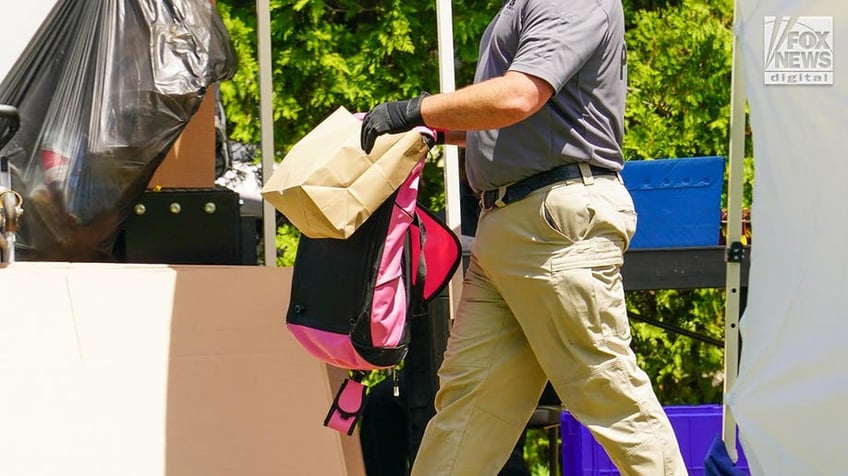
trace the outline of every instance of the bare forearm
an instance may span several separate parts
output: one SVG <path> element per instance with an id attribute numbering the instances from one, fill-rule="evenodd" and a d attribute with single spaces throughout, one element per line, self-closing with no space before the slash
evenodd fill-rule
<path id="1" fill-rule="evenodd" d="M 422 117 L 429 127 L 452 131 L 457 131 L 491 129 L 504 127 L 517 123 L 539 110 L 550 97 L 553 92 L 550 86 L 540 79 L 520 73 L 509 72 L 505 76 L 469 86 L 454 92 L 429 96 L 422 101 L 421 108 Z"/>

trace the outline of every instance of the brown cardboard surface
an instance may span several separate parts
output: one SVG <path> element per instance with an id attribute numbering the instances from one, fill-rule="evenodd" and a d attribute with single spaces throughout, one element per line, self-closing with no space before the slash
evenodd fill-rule
<path id="1" fill-rule="evenodd" d="M 214 123 L 215 109 L 215 84 L 208 88 L 206 95 L 199 108 L 186 127 L 152 177 L 148 185 L 148 189 L 163 188 L 214 188 L 215 172 L 215 127 Z M 211 5 L 216 6 L 216 0 L 210 0 Z"/>
<path id="2" fill-rule="evenodd" d="M 16 263 L 0 266 L 0 285 L 4 298 L 0 330 L 0 381 L 4 382 L 0 397 L 0 474 L 53 475 L 165 475 L 169 476 L 294 475 L 364 475 L 358 436 L 347 437 L 321 425 L 343 371 L 329 368 L 305 353 L 286 331 L 283 322 L 291 276 L 290 268 L 52 263 Z"/>
<path id="3" fill-rule="evenodd" d="M 189 122 L 186 127 L 152 177 L 147 188 L 213 188 L 215 178 L 215 132 L 214 128 L 215 96 L 215 86 L 211 86 L 208 90 L 198 110 Z"/>

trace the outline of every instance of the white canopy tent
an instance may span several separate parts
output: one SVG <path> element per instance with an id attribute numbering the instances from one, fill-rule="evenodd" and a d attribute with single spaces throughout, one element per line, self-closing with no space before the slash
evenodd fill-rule
<path id="1" fill-rule="evenodd" d="M 844 367 L 848 352 L 843 340 L 848 331 L 848 313 L 843 302 L 848 274 L 848 264 L 842 232 L 848 230 L 848 214 L 840 194 L 848 168 L 844 144 L 840 140 L 848 120 L 848 42 L 848 4 L 841 0 L 739 0 L 736 21 L 736 68 L 734 87 L 737 109 L 742 107 L 740 97 L 748 100 L 753 133 L 756 174 L 752 212 L 755 234 L 749 278 L 750 282 L 746 311 L 740 322 L 742 342 L 738 377 L 725 396 L 728 406 L 738 423 L 740 436 L 752 473 L 774 475 L 843 475 L 845 456 L 840 444 L 842 430 L 848 421 L 848 372 Z M 730 150 L 742 149 L 742 122 L 736 117 Z M 742 157 L 731 154 L 732 162 Z M 729 365 L 728 378 L 735 370 Z"/>
<path id="2" fill-rule="evenodd" d="M 0 22 L 0 82 L 5 77 L 25 48 L 39 26 L 55 4 L 57 0 L 33 0 L 24 4 L 4 5 L 3 18 Z"/>

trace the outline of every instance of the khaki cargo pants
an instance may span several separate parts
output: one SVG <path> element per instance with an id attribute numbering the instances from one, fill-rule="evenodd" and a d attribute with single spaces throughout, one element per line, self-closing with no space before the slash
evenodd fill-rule
<path id="1" fill-rule="evenodd" d="M 588 176 L 538 189 L 521 200 L 482 213 L 465 278 L 462 295 L 439 376 L 441 386 L 436 398 L 437 415 L 429 422 L 412 472 L 413 476 L 495 476 L 506 461 L 537 404 L 547 380 L 551 381 L 565 406 L 578 420 L 588 427 L 623 474 L 652 476 L 688 474 L 672 429 L 652 389 L 648 376 L 638 367 L 632 351 L 621 276 L 622 255 L 635 230 L 636 217 L 630 195 L 617 176 Z"/>

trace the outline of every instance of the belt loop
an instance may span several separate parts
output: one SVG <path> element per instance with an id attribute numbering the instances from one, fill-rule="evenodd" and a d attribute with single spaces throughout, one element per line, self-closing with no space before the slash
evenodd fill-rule
<path id="1" fill-rule="evenodd" d="M 594 182 L 594 178 L 591 171 L 589 163 L 584 162 L 578 162 L 578 166 L 580 170 L 583 180 L 584 185 L 592 185 Z"/>
<path id="2" fill-rule="evenodd" d="M 504 196 L 505 198 L 507 186 L 502 186 L 497 189 L 497 197 L 493 205 L 499 208 L 505 207 L 507 205 L 503 200 Z"/>

